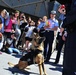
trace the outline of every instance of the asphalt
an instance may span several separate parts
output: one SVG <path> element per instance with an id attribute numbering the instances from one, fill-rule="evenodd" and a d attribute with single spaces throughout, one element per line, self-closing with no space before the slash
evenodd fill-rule
<path id="1" fill-rule="evenodd" d="M 28 66 L 31 68 L 29 69 L 24 70 L 26 71 L 22 71 L 14 67 L 10 67 L 8 64 L 8 62 L 11 62 L 15 64 L 19 61 L 19 59 L 21 56 L 22 55 L 12 54 L 11 55 L 4 52 L 1 54 L 0 55 L 0 75 L 39 75 L 39 71 L 38 66 L 39 65 L 35 64 Z M 45 63 L 45 67 L 47 74 L 48 75 L 62 75 L 62 69 L 63 67 L 62 68 L 63 58 L 63 53 L 61 53 L 61 55 L 60 60 L 58 64 L 54 64 L 54 63 L 56 56 L 57 51 L 54 51 L 51 57 L 49 62 L 47 63 Z"/>

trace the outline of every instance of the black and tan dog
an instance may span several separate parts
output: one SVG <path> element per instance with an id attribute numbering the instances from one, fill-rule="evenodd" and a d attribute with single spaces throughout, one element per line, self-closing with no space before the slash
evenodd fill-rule
<path id="1" fill-rule="evenodd" d="M 13 67 L 16 67 L 23 70 L 28 66 L 32 64 L 37 63 L 39 67 L 39 69 L 40 75 L 43 75 L 43 73 L 44 71 L 44 75 L 47 75 L 46 74 L 44 66 L 44 62 L 43 51 L 44 50 L 43 47 L 43 42 L 45 38 L 43 37 L 39 37 L 39 36 L 34 34 L 32 42 L 31 50 L 30 48 L 31 51 L 26 54 L 20 58 L 19 62 L 17 62 L 19 63 L 15 65 L 9 62 L 8 63 L 9 65 L 13 65 Z"/>

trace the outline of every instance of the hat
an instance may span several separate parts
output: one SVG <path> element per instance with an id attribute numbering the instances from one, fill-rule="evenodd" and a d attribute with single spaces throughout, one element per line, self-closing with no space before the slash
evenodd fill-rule
<path id="1" fill-rule="evenodd" d="M 53 10 L 52 9 L 51 14 L 56 14 L 56 12 L 57 11 Z"/>
<path id="2" fill-rule="evenodd" d="M 61 5 L 60 7 L 61 9 L 65 8 L 65 5 Z"/>

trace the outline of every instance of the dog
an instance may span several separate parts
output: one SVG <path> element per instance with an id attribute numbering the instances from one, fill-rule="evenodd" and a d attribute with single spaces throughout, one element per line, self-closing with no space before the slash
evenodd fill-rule
<path id="1" fill-rule="evenodd" d="M 44 71 L 44 75 L 46 75 L 47 75 L 45 70 L 44 63 L 43 50 L 44 50 L 43 45 L 43 41 L 46 39 L 43 37 L 39 37 L 39 35 L 38 34 L 34 34 L 32 41 L 32 46 L 30 48 L 30 52 L 29 52 L 20 58 L 19 62 L 17 62 L 19 63 L 15 65 L 10 62 L 8 62 L 8 64 L 14 66 L 12 67 L 16 67 L 20 69 L 20 70 L 24 70 L 26 68 L 30 65 L 35 63 L 38 64 L 39 68 L 40 75 L 43 75 L 43 73 Z"/>

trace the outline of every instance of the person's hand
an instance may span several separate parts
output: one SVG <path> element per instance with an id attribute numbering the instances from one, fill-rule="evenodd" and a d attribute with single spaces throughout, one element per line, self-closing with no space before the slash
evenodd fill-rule
<path id="1" fill-rule="evenodd" d="M 60 28 L 60 33 L 63 33 L 64 29 L 65 28 Z"/>
<path id="2" fill-rule="evenodd" d="M 66 39 L 64 35 L 62 37 L 63 42 L 64 41 L 66 41 Z"/>
<path id="3" fill-rule="evenodd" d="M 12 29 L 12 33 L 15 33 L 15 31 L 16 30 Z"/>
<path id="4" fill-rule="evenodd" d="M 16 40 L 16 38 L 14 34 L 13 35 L 12 33 L 11 38 Z"/>
<path id="5" fill-rule="evenodd" d="M 48 28 L 46 27 L 45 25 L 44 29 Z"/>

